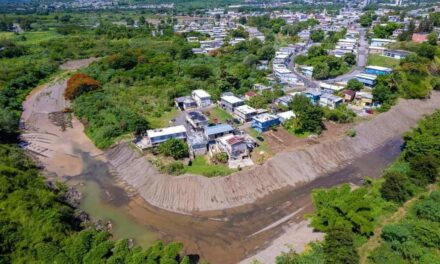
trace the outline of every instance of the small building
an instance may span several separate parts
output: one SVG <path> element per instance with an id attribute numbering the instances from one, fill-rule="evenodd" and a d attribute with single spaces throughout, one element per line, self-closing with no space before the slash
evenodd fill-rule
<path id="1" fill-rule="evenodd" d="M 392 73 L 394 71 L 390 68 L 389 68 L 378 66 L 373 66 L 369 65 L 371 66 L 366 66 L 365 70 L 363 71 L 367 74 L 378 75 L 387 75 Z"/>
<path id="2" fill-rule="evenodd" d="M 321 81 L 320 86 L 322 93 L 328 93 L 332 94 L 336 92 L 342 91 L 345 87 L 342 85 L 330 84 L 322 82 Z"/>
<path id="3" fill-rule="evenodd" d="M 197 104 L 195 100 L 190 96 L 185 96 L 183 97 L 179 97 L 174 99 L 176 107 L 180 109 L 181 110 L 185 110 L 198 107 L 197 106 Z"/>
<path id="4" fill-rule="evenodd" d="M 313 75 L 314 68 L 313 66 L 309 66 L 299 65 L 298 68 L 299 72 L 308 77 L 312 77 Z"/>
<path id="5" fill-rule="evenodd" d="M 350 102 L 354 100 L 356 95 L 356 92 L 352 90 L 345 90 L 342 92 L 344 95 L 343 101 L 346 102 Z"/>
<path id="6" fill-rule="evenodd" d="M 367 92 L 357 92 L 356 95 L 356 100 L 358 100 L 363 107 L 368 107 L 372 105 L 373 101 L 373 95 L 371 93 Z"/>
<path id="7" fill-rule="evenodd" d="M 233 95 L 228 95 L 230 94 L 221 96 L 220 101 L 220 106 L 230 112 L 234 112 L 234 109 L 239 106 L 244 105 L 244 100 L 241 99 Z"/>
<path id="8" fill-rule="evenodd" d="M 410 53 L 405 51 L 395 50 L 386 50 L 383 52 L 383 56 L 396 59 L 404 59 L 409 56 Z"/>
<path id="9" fill-rule="evenodd" d="M 234 128 L 231 125 L 227 124 L 217 124 L 219 125 L 209 126 L 205 127 L 204 132 L 205 137 L 209 140 L 213 140 L 217 138 L 225 135 L 230 134 L 234 132 Z"/>
<path id="10" fill-rule="evenodd" d="M 368 74 L 359 74 L 355 76 L 355 80 L 356 79 L 362 83 L 366 86 L 370 87 L 374 87 L 376 85 L 376 81 L 377 77 L 376 75 Z"/>
<path id="11" fill-rule="evenodd" d="M 186 121 L 196 130 L 200 130 L 207 126 L 208 126 L 209 122 L 208 119 L 202 112 L 198 111 L 191 111 L 187 113 L 186 117 Z"/>
<path id="12" fill-rule="evenodd" d="M 187 132 L 186 128 L 182 125 L 178 125 L 180 126 L 176 126 L 163 128 L 151 130 L 147 130 L 147 137 L 151 145 L 156 145 L 164 142 L 168 140 L 173 138 L 186 140 L 187 138 Z"/>
<path id="13" fill-rule="evenodd" d="M 385 47 L 377 46 L 370 46 L 369 48 L 369 52 L 370 54 L 374 54 L 383 55 L 383 54 L 386 49 Z"/>
<path id="14" fill-rule="evenodd" d="M 427 42 L 428 40 L 428 34 L 426 34 L 414 33 L 412 36 L 412 42 L 419 43 Z"/>
<path id="15" fill-rule="evenodd" d="M 270 86 L 269 86 L 262 84 L 254 84 L 253 88 L 257 91 L 260 92 L 267 91 L 271 91 L 274 89 Z"/>
<path id="16" fill-rule="evenodd" d="M 253 117 L 252 125 L 252 129 L 253 128 L 259 132 L 262 133 L 268 130 L 272 127 L 277 126 L 280 124 L 280 118 L 277 116 L 266 113 Z"/>
<path id="17" fill-rule="evenodd" d="M 200 133 L 195 133 L 188 137 L 187 141 L 191 155 L 196 156 L 200 155 L 204 155 L 207 153 L 207 149 L 208 143 L 205 137 Z"/>
<path id="18" fill-rule="evenodd" d="M 237 135 L 227 135 L 217 139 L 217 144 L 213 146 L 216 148 L 215 152 L 225 152 L 227 153 L 230 160 L 243 159 L 244 157 L 248 157 L 250 153 L 247 142 L 246 137 Z"/>
<path id="19" fill-rule="evenodd" d="M 255 97 L 259 95 L 255 92 L 253 91 L 249 91 L 245 93 L 245 100 L 248 101 L 253 97 Z"/>
<path id="20" fill-rule="evenodd" d="M 313 89 L 309 89 L 311 90 L 306 90 L 304 93 L 305 96 L 309 98 L 312 102 L 312 103 L 317 104 L 318 100 L 319 102 L 320 97 L 322 94 L 323 93 L 319 90 Z"/>
<path id="21" fill-rule="evenodd" d="M 320 98 L 319 104 L 324 107 L 325 106 L 329 107 L 330 109 L 334 109 L 336 108 L 342 103 L 343 99 L 342 97 L 336 96 L 332 94 L 324 93 Z"/>
<path id="22" fill-rule="evenodd" d="M 377 47 L 384 47 L 388 45 L 396 42 L 396 40 L 386 39 L 377 38 L 373 38 L 371 41 L 371 42 L 370 46 Z"/>
<path id="23" fill-rule="evenodd" d="M 253 117 L 257 114 L 257 110 L 247 105 L 243 105 L 236 107 L 234 111 L 234 115 L 242 122 L 247 122 L 252 120 L 252 116 Z"/>
<path id="24" fill-rule="evenodd" d="M 290 102 L 292 102 L 293 98 L 293 96 L 289 95 L 284 95 L 286 96 L 282 96 L 276 99 L 275 98 L 275 102 L 278 106 L 279 105 L 286 107 L 289 107 Z"/>
<path id="25" fill-rule="evenodd" d="M 283 112 L 275 114 L 279 117 L 281 123 L 283 123 L 290 119 L 295 118 L 296 116 L 293 111 L 290 110 L 290 111 Z"/>
<path id="26" fill-rule="evenodd" d="M 196 102 L 199 107 L 206 107 L 210 105 L 211 105 L 211 97 L 206 91 L 200 89 L 192 91 L 192 97 Z"/>

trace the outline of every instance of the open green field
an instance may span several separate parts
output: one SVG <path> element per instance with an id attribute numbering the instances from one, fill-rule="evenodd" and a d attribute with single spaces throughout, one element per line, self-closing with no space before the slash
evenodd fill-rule
<path id="1" fill-rule="evenodd" d="M 230 174 L 236 171 L 236 170 L 228 168 L 226 165 L 219 165 L 209 164 L 203 156 L 197 156 L 193 161 L 191 165 L 186 167 L 186 173 L 201 175 L 209 177 L 221 176 L 225 176 Z"/>
<path id="2" fill-rule="evenodd" d="M 381 66 L 382 67 L 394 68 L 399 64 L 399 60 L 382 56 L 381 55 L 373 54 L 374 55 L 369 55 L 367 63 L 369 65 Z"/>
<path id="3" fill-rule="evenodd" d="M 218 107 L 215 107 L 209 111 L 210 115 L 209 117 L 210 121 L 212 121 L 216 120 L 217 122 L 224 123 L 228 120 L 232 119 L 233 118 L 231 114 L 230 114 L 224 110 Z"/>

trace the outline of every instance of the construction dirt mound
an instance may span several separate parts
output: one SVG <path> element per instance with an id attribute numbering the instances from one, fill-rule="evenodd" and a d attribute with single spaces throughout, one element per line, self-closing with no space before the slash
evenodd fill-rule
<path id="1" fill-rule="evenodd" d="M 145 158 L 126 144 L 121 144 L 107 151 L 106 155 L 108 160 L 116 170 L 119 178 L 136 189 L 143 198 L 152 205 L 168 210 L 185 213 L 197 211 L 205 211 L 218 210 L 235 207 L 254 202 L 258 199 L 270 194 L 287 186 L 296 187 L 311 181 L 340 167 L 349 163 L 354 159 L 381 146 L 401 135 L 417 124 L 419 119 L 434 112 L 440 105 L 440 93 L 434 92 L 429 100 L 402 100 L 388 112 L 380 115 L 371 121 L 362 123 L 356 127 L 356 137 L 347 137 L 334 141 L 317 144 L 304 149 L 280 153 L 262 165 L 238 172 L 226 177 L 209 178 L 193 175 L 185 175 L 177 177 L 162 174 Z"/>

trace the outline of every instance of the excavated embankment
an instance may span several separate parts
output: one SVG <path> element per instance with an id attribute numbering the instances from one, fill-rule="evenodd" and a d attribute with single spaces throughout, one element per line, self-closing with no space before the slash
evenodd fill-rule
<path id="1" fill-rule="evenodd" d="M 279 154 L 262 165 L 224 177 L 210 178 L 193 175 L 185 175 L 177 177 L 162 174 L 147 160 L 124 143 L 111 149 L 106 153 L 108 160 L 115 168 L 119 178 L 136 189 L 143 198 L 152 205 L 168 210 L 185 213 L 196 211 L 209 211 L 236 207 L 250 203 L 287 186 L 298 186 L 330 172 L 360 156 L 381 146 L 404 133 L 417 124 L 418 120 L 440 108 L 440 92 L 434 92 L 429 100 L 400 100 L 398 104 L 389 111 L 368 122 L 362 123 L 356 127 L 357 135 L 353 138 L 346 137 L 339 140 L 314 145 L 304 149 Z"/>

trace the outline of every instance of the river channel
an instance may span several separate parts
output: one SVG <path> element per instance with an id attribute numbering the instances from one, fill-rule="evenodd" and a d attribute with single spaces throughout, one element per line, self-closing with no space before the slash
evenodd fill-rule
<path id="1" fill-rule="evenodd" d="M 37 88 L 26 98 L 22 120 L 22 140 L 27 143 L 25 148 L 44 168 L 43 173 L 50 179 L 62 180 L 82 191 L 82 198 L 80 208 L 86 212 L 95 220 L 100 219 L 105 222 L 110 221 L 112 225 L 111 231 L 115 238 L 133 238 L 137 244 L 145 247 L 160 239 L 165 242 L 179 241 L 184 243 L 184 253 L 197 255 L 211 263 L 236 263 L 269 246 L 269 242 L 281 235 L 284 231 L 283 227 L 303 222 L 304 215 L 313 211 L 310 194 L 314 188 L 335 186 L 347 182 L 360 185 L 364 176 L 377 177 L 399 155 L 402 143 L 400 136 L 388 141 L 376 149 L 357 158 L 348 164 L 341 164 L 338 169 L 314 180 L 295 187 L 285 187 L 251 204 L 224 210 L 183 214 L 176 213 L 157 208 L 149 204 L 128 186 L 116 180 L 115 171 L 107 161 L 104 152 L 96 148 L 85 134 L 83 125 L 74 117 L 63 112 L 68 105 L 63 96 L 65 80 L 57 80 L 47 85 Z M 301 240 L 307 243 L 309 228 L 305 234 L 301 234 Z"/>

